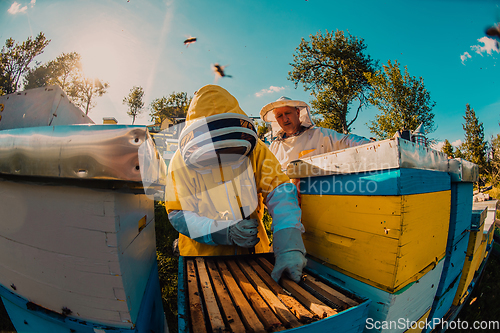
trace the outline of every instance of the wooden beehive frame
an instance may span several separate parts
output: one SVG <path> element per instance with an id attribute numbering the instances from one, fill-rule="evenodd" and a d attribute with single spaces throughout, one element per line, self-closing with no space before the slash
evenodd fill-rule
<path id="1" fill-rule="evenodd" d="M 286 277 L 281 279 L 281 285 L 275 282 L 270 275 L 273 265 L 262 256 L 232 256 L 228 257 L 184 257 L 186 273 L 186 299 L 188 303 L 189 325 L 192 332 L 197 333 L 230 331 L 235 332 L 264 332 L 277 331 L 298 327 L 334 315 L 351 307 L 356 306 L 360 303 L 327 285 L 314 277 L 305 275 L 299 285 Z"/>

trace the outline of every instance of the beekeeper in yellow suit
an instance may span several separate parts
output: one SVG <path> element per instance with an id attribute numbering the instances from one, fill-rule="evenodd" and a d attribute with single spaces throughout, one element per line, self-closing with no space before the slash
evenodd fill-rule
<path id="1" fill-rule="evenodd" d="M 179 246 L 180 256 L 202 256 L 244 254 L 252 252 L 259 253 L 269 252 L 270 244 L 262 222 L 263 208 L 264 203 L 272 217 L 273 249 L 276 261 L 272 276 L 277 282 L 284 271 L 294 280 L 298 282 L 306 264 L 305 251 L 301 234 L 305 231 L 301 221 L 301 211 L 298 205 L 296 188 L 281 170 L 279 163 L 263 142 L 258 139 L 252 120 L 241 109 L 236 99 L 222 87 L 208 84 L 197 91 L 188 109 L 185 126 L 180 134 L 179 146 L 170 163 L 168 172 L 166 192 L 166 206 L 170 222 L 179 233 Z"/>
<path id="2" fill-rule="evenodd" d="M 275 155 L 279 161 L 284 171 L 290 162 L 298 159 L 302 157 L 309 157 L 329 152 L 363 144 L 371 142 L 363 137 L 352 134 L 347 135 L 339 133 L 331 129 L 314 126 L 313 120 L 310 115 L 310 109 L 307 103 L 282 96 L 277 100 L 266 105 L 261 109 L 260 114 L 262 120 L 271 123 L 272 131 L 272 135 L 276 139 L 270 144 L 270 149 Z"/>

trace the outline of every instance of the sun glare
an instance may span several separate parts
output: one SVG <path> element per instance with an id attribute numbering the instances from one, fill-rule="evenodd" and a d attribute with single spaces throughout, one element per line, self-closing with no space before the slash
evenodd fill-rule
<path id="1" fill-rule="evenodd" d="M 126 74 L 131 65 L 138 61 L 137 54 L 132 50 L 140 49 L 136 43 L 136 38 L 122 29 L 96 29 L 92 31 L 85 31 L 76 46 L 76 51 L 81 55 L 82 69 L 87 77 L 95 78 L 96 77 L 104 81 L 114 81 Z"/>

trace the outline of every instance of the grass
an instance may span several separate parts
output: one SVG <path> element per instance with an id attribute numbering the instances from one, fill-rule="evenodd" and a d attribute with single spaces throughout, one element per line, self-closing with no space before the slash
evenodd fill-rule
<path id="1" fill-rule="evenodd" d="M 178 234 L 169 223 L 165 208 L 162 202 L 155 203 L 156 224 L 157 260 L 158 260 L 160 284 L 161 285 L 163 305 L 170 333 L 171 332 L 177 332 L 177 273 L 178 257 L 173 256 L 172 245 L 173 240 L 177 238 Z M 471 326 L 474 321 L 487 321 L 500 320 L 500 256 L 491 255 L 481 278 L 470 297 L 460 313 L 459 318 L 462 321 L 467 321 Z M 15 332 L 14 328 L 11 323 L 3 307 L 3 305 L 0 301 L 0 333 Z M 457 330 L 457 332 L 470 332 L 467 330 Z M 475 332 L 487 332 L 487 331 L 476 330 Z M 270 224 L 269 219 L 265 223 Z"/>
<path id="2" fill-rule="evenodd" d="M 471 294 L 456 320 L 466 321 L 471 328 L 475 321 L 500 321 L 500 256 L 491 254 L 484 271 L 478 283 Z M 456 332 L 471 332 L 470 328 L 468 329 L 457 329 Z M 474 330 L 474 332 L 494 332 L 494 330 Z"/>

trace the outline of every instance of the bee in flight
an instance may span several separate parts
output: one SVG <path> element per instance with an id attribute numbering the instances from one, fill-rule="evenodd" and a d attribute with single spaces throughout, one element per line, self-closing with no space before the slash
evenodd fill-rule
<path id="1" fill-rule="evenodd" d="M 184 40 L 184 46 L 185 44 L 187 48 L 190 44 L 191 44 L 195 43 L 197 40 L 197 38 L 195 37 L 190 37 Z"/>
<path id="2" fill-rule="evenodd" d="M 229 75 L 226 75 L 224 72 L 224 68 L 228 66 L 221 66 L 217 63 L 215 64 L 214 64 L 212 68 L 216 75 L 216 76 L 223 77 L 227 77 L 231 78 L 233 76 Z"/>

